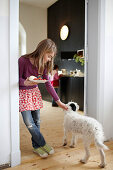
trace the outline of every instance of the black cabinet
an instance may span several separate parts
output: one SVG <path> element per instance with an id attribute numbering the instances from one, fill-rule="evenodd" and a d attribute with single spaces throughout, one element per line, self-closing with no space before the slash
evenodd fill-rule
<path id="1" fill-rule="evenodd" d="M 83 110 L 84 108 L 84 77 L 61 77 L 60 80 L 60 98 L 62 102 L 67 103 L 71 101 L 77 102 L 79 104 L 80 108 L 80 110 Z"/>

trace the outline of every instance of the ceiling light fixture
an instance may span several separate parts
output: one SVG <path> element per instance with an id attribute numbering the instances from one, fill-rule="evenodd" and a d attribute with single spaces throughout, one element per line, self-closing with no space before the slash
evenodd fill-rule
<path id="1" fill-rule="evenodd" d="M 60 37 L 62 40 L 66 40 L 68 36 L 69 32 L 69 27 L 68 29 L 67 25 L 66 25 L 62 26 L 62 27 L 60 31 Z"/>

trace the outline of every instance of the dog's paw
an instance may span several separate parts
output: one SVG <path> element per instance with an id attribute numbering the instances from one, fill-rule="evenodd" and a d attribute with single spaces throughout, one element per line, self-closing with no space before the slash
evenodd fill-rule
<path id="1" fill-rule="evenodd" d="M 100 168 L 104 168 L 105 167 L 105 163 L 99 165 Z"/>
<path id="2" fill-rule="evenodd" d="M 70 145 L 70 148 L 75 148 L 75 145 Z"/>
<path id="3" fill-rule="evenodd" d="M 66 146 L 67 144 L 68 143 L 63 143 L 63 146 Z"/>
<path id="4" fill-rule="evenodd" d="M 85 159 L 81 159 L 80 162 L 86 164 L 87 161 Z"/>

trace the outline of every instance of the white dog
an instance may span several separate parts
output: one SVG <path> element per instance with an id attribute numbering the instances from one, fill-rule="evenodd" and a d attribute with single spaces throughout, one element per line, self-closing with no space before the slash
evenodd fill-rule
<path id="1" fill-rule="evenodd" d="M 85 151 L 85 157 L 82 159 L 81 160 L 82 163 L 86 163 L 88 161 L 90 154 L 89 150 L 91 142 L 94 141 L 100 153 L 101 161 L 100 167 L 103 168 L 105 167 L 105 155 L 103 149 L 106 150 L 108 150 L 108 148 L 107 146 L 103 144 L 104 138 L 104 133 L 102 127 L 102 126 L 98 121 L 93 118 L 86 116 L 80 115 L 77 111 L 79 108 L 78 104 L 73 102 L 70 102 L 66 105 L 68 106 L 68 110 L 65 112 L 64 121 L 64 139 L 63 146 L 67 145 L 67 134 L 68 132 L 72 132 L 72 138 L 70 147 L 74 147 L 77 138 L 83 137 L 82 138 L 84 143 Z"/>

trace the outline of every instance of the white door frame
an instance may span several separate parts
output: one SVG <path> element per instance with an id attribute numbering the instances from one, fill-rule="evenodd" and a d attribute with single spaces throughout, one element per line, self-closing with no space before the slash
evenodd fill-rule
<path id="1" fill-rule="evenodd" d="M 88 58 L 88 32 L 87 28 L 88 20 L 88 0 L 85 0 L 85 34 L 84 49 L 84 53 L 85 51 L 84 55 L 85 59 L 84 57 L 85 61 L 84 70 L 84 115 L 86 115 L 87 111 L 87 79 L 88 75 L 86 74 L 88 74 L 87 70 Z"/>
<path id="2" fill-rule="evenodd" d="M 19 45 L 18 41 L 19 35 L 19 0 L 10 0 L 9 3 L 9 68 L 10 66 L 9 73 L 9 79 L 10 83 L 9 86 L 10 100 L 9 98 L 10 104 L 10 130 L 11 128 L 10 133 L 11 142 L 10 140 L 11 146 L 10 153 L 10 161 L 11 167 L 18 165 L 21 163 L 20 143 L 19 126 L 19 96 L 18 77 L 18 59 Z"/>
<path id="3" fill-rule="evenodd" d="M 10 39 L 10 98 L 11 104 L 10 102 L 11 108 L 10 106 L 11 120 L 11 165 L 12 167 L 17 165 L 21 163 L 21 157 L 20 146 L 19 127 L 19 118 L 18 107 L 19 103 L 18 88 L 18 52 L 19 46 L 18 48 L 19 43 L 18 39 L 19 27 L 19 0 L 11 0 L 9 1 L 10 3 Z M 87 70 L 88 58 L 88 37 L 87 39 L 88 33 L 87 29 L 88 17 L 87 13 L 88 9 L 88 0 L 85 0 L 85 42 L 84 46 L 85 50 L 85 58 L 84 77 L 84 111 L 86 115 L 87 109 L 87 80 L 88 74 Z M 14 104 L 16 104 L 16 107 L 14 107 Z M 17 63 L 16 65 L 13 63 Z M 15 95 L 16 97 L 16 98 L 14 97 Z M 13 61 L 15 60 L 16 62 Z M 16 85 L 15 83 L 16 81 Z"/>

